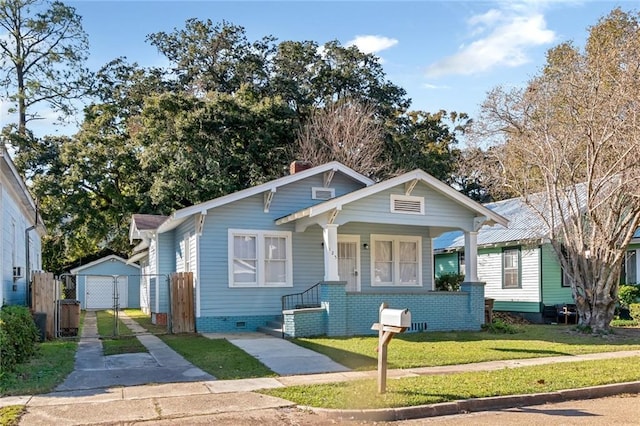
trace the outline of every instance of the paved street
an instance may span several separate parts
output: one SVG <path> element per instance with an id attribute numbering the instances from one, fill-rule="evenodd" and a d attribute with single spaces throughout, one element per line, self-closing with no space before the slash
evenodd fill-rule
<path id="1" fill-rule="evenodd" d="M 481 426 L 486 425 L 497 426 L 502 425 L 553 426 L 575 425 L 586 426 L 636 425 L 640 424 L 640 395 L 635 394 L 585 400 L 569 401 L 560 403 L 523 407 L 450 416 L 411 420 L 393 423 L 399 425 L 424 425 L 453 426 L 468 425 Z"/>

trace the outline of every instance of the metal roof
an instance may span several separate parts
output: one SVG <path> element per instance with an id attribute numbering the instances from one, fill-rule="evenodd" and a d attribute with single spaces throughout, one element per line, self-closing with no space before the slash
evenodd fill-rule
<path id="1" fill-rule="evenodd" d="M 479 246 L 483 246 L 514 241 L 528 241 L 548 238 L 548 228 L 540 216 L 520 198 L 515 198 L 483 205 L 487 208 L 509 220 L 509 226 L 507 227 L 500 225 L 489 226 L 485 225 L 479 230 L 478 235 L 477 242 Z M 464 247 L 464 234 L 460 231 L 453 231 L 442 234 L 434 240 L 434 250 L 453 250 L 459 248 Z"/>

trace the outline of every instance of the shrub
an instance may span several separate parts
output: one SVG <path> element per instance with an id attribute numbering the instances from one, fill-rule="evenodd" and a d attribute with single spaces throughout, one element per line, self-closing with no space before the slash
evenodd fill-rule
<path id="1" fill-rule="evenodd" d="M 0 366 L 3 371 L 9 371 L 17 364 L 23 363 L 35 354 L 38 337 L 38 331 L 34 321 L 29 311 L 26 307 L 18 306 L 5 306 L 0 311 Z"/>
<path id="2" fill-rule="evenodd" d="M 640 286 L 634 285 L 620 285 L 619 287 L 618 298 L 621 305 L 627 307 L 631 304 L 635 303 L 640 296 Z"/>
<path id="3" fill-rule="evenodd" d="M 615 319 L 613 320 L 612 320 L 610 325 L 614 327 L 637 327 L 638 325 L 638 321 L 636 320 L 631 320 Z"/>
<path id="4" fill-rule="evenodd" d="M 640 303 L 631 303 L 629 306 L 630 316 L 635 320 L 640 322 Z"/>
<path id="5" fill-rule="evenodd" d="M 459 291 L 460 285 L 464 280 L 464 275 L 456 273 L 447 273 L 441 275 L 435 279 L 435 286 L 436 290 L 441 291 Z"/>
<path id="6" fill-rule="evenodd" d="M 485 324 L 481 327 L 486 331 L 494 334 L 515 334 L 520 332 L 520 329 L 519 329 L 513 325 L 506 322 L 500 319 L 496 318 L 489 324 Z"/>

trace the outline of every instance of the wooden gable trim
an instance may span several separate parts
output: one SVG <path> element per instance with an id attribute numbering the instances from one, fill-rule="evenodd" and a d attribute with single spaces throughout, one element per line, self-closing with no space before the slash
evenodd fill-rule
<path id="1" fill-rule="evenodd" d="M 271 190 L 264 192 L 264 212 L 267 213 L 269 212 L 270 205 L 273 199 L 273 197 L 277 190 L 276 188 L 272 188 Z"/>
<path id="2" fill-rule="evenodd" d="M 198 236 L 202 236 L 205 220 L 207 215 L 207 211 L 202 212 L 196 216 L 195 231 Z"/>
<path id="3" fill-rule="evenodd" d="M 417 179 L 413 179 L 413 180 L 409 182 L 405 182 L 405 194 L 406 196 L 410 196 L 412 192 L 415 188 L 417 184 L 420 181 Z"/>
<path id="4" fill-rule="evenodd" d="M 323 184 L 325 188 L 328 188 L 330 185 L 332 181 L 335 174 L 336 169 L 331 169 L 331 170 L 324 172 L 323 179 Z"/>

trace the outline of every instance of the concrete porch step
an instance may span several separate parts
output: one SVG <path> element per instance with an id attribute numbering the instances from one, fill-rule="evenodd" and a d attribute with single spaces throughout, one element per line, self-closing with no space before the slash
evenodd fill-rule
<path id="1" fill-rule="evenodd" d="M 282 334 L 283 328 L 282 319 L 278 318 L 267 322 L 266 325 L 258 327 L 258 331 L 267 334 L 277 337 L 282 338 Z"/>
<path id="2" fill-rule="evenodd" d="M 261 326 L 256 329 L 260 332 L 270 335 L 275 337 L 282 338 L 282 328 L 274 328 L 266 326 Z"/>

